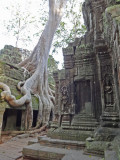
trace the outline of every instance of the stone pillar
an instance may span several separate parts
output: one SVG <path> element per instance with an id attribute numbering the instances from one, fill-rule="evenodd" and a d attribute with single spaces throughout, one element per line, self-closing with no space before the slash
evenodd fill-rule
<path id="1" fill-rule="evenodd" d="M 95 21 L 94 26 L 94 40 L 100 44 L 102 39 L 104 38 L 102 38 L 103 26 L 103 14 L 100 13 L 103 13 L 105 10 L 105 1 L 103 0 L 98 0 L 100 1 L 95 1 L 92 3 L 93 7 L 94 17 L 94 23 Z"/>
<path id="2" fill-rule="evenodd" d="M 4 102 L 2 103 L 0 103 L 0 142 L 1 140 L 1 134 L 3 121 L 3 117 L 5 110 L 5 106 Z"/>
<path id="3" fill-rule="evenodd" d="M 60 96 L 61 102 L 60 106 L 61 110 L 61 125 L 64 126 L 69 126 L 71 125 L 72 117 L 74 116 L 75 112 L 75 94 L 74 77 L 75 73 L 74 64 L 74 58 L 76 47 L 74 46 L 76 46 L 78 42 L 77 38 L 74 43 L 69 43 L 68 47 L 67 48 L 63 48 L 63 52 L 64 60 L 65 71 L 64 74 L 61 75 L 59 79 L 60 81 Z"/>
<path id="4" fill-rule="evenodd" d="M 103 51 L 98 52 L 100 51 L 97 48 L 97 50 L 99 57 L 100 62 L 100 66 L 101 74 L 100 72 L 101 77 L 100 82 L 101 80 L 101 94 L 102 108 L 101 125 L 103 127 L 118 127 L 119 119 L 118 111 L 117 109 L 118 107 L 116 101 L 115 95 L 118 94 L 115 91 L 115 86 L 113 72 L 113 66 L 111 57 L 107 50 L 105 51 L 103 47 Z M 104 46 L 100 47 L 101 48 Z"/>
<path id="5" fill-rule="evenodd" d="M 53 75 L 55 82 L 55 105 L 53 113 L 53 120 L 51 124 L 51 126 L 55 128 L 59 127 L 60 123 L 60 114 L 59 99 L 59 81 L 58 77 L 59 75 L 58 71 L 56 72 L 54 72 Z"/>
<path id="6" fill-rule="evenodd" d="M 25 130 L 25 120 L 26 114 L 26 110 L 22 110 L 21 125 L 21 130 Z"/>

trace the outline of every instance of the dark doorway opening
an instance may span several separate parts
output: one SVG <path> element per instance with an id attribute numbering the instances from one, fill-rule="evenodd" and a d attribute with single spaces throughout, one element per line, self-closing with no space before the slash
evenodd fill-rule
<path id="1" fill-rule="evenodd" d="M 21 123 L 22 111 L 21 110 L 17 110 L 16 125 L 16 127 L 19 131 L 21 127 Z"/>
<path id="2" fill-rule="evenodd" d="M 5 109 L 5 111 L 3 117 L 2 129 L 4 132 L 6 125 L 8 113 L 8 109 Z"/>
<path id="3" fill-rule="evenodd" d="M 3 132 L 5 130 L 20 130 L 21 128 L 21 124 L 22 110 L 11 109 L 7 108 L 7 110 L 6 108 L 3 116 L 3 121 L 2 128 Z"/>
<path id="4" fill-rule="evenodd" d="M 52 121 L 53 119 L 53 111 L 51 109 L 50 116 L 49 120 Z"/>
<path id="5" fill-rule="evenodd" d="M 32 127 L 35 127 L 37 122 L 37 118 L 38 112 L 39 111 L 35 110 L 33 112 L 33 122 Z"/>
<path id="6" fill-rule="evenodd" d="M 76 114 L 80 113 L 80 112 L 85 110 L 85 105 L 87 102 L 91 102 L 91 91 L 90 80 L 83 80 L 85 81 L 82 80 L 75 83 L 76 92 L 75 99 L 77 105 L 75 110 Z"/>

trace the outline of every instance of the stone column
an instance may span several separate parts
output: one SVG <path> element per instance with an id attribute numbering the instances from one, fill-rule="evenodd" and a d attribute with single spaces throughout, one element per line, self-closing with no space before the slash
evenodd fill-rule
<path id="1" fill-rule="evenodd" d="M 112 60 L 109 53 L 106 51 L 101 51 L 103 52 L 98 52 L 100 61 L 101 77 L 101 89 L 102 107 L 102 111 L 101 122 L 101 126 L 106 127 L 118 127 L 119 117 L 116 104 L 117 105 L 115 96 L 117 93 L 115 91 L 115 86 L 113 73 L 113 69 Z"/>
<path id="2" fill-rule="evenodd" d="M 6 107 L 4 102 L 2 103 L 0 103 L 0 142 L 1 140 L 1 134 L 3 121 L 3 117 L 5 110 Z"/>
<path id="3" fill-rule="evenodd" d="M 60 106 L 61 110 L 61 125 L 64 126 L 70 126 L 71 124 L 72 117 L 74 116 L 75 112 L 75 102 L 74 97 L 75 97 L 74 93 L 75 95 L 74 86 L 74 76 L 75 72 L 74 65 L 74 58 L 76 47 L 74 46 L 76 46 L 78 42 L 77 38 L 74 43 L 73 45 L 73 43 L 69 43 L 68 47 L 67 48 L 63 48 L 64 64 L 65 70 L 64 74 L 63 74 L 59 77 L 60 83 L 60 90 L 61 102 Z"/>
<path id="4" fill-rule="evenodd" d="M 52 116 L 53 119 L 51 125 L 51 127 L 55 128 L 59 127 L 60 123 L 59 125 L 60 121 L 60 114 L 59 99 L 59 82 L 58 75 L 59 77 L 59 72 L 57 71 L 58 72 L 54 72 L 53 75 L 55 82 L 55 105 L 53 113 L 53 118 Z"/>
<path id="5" fill-rule="evenodd" d="M 26 114 L 26 110 L 22 110 L 21 125 L 21 130 L 25 130 L 25 120 Z"/>
<path id="6" fill-rule="evenodd" d="M 94 17 L 94 40 L 100 44 L 102 39 L 104 38 L 102 38 L 103 24 L 103 14 L 100 13 L 104 13 L 105 9 L 105 1 L 103 0 L 98 0 L 100 1 L 95 1 L 92 3 L 93 7 Z"/>
<path id="7" fill-rule="evenodd" d="M 68 82 L 65 78 L 65 73 L 62 73 L 60 76 L 60 86 L 59 90 L 60 94 L 59 99 L 60 115 L 61 113 L 60 119 L 60 123 L 62 126 L 64 125 L 68 125 L 70 124 L 70 120 L 69 116 L 70 118 L 69 113 L 69 92 L 70 94 Z"/>

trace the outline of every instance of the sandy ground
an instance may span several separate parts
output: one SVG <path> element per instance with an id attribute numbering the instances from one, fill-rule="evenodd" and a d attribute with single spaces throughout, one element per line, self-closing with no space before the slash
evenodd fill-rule
<path id="1" fill-rule="evenodd" d="M 2 135 L 1 139 L 0 144 L 2 144 L 6 142 L 12 138 L 14 136 L 6 135 Z"/>

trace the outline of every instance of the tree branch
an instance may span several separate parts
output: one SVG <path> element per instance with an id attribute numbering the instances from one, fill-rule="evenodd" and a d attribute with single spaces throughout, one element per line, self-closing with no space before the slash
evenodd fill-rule
<path id="1" fill-rule="evenodd" d="M 56 4 L 56 6 L 55 10 L 57 17 L 59 14 L 59 17 L 62 17 L 64 8 L 68 0 L 58 0 Z"/>
<path id="2" fill-rule="evenodd" d="M 55 11 L 55 0 L 49 0 L 49 15 L 51 15 L 49 16 L 54 15 Z"/>

